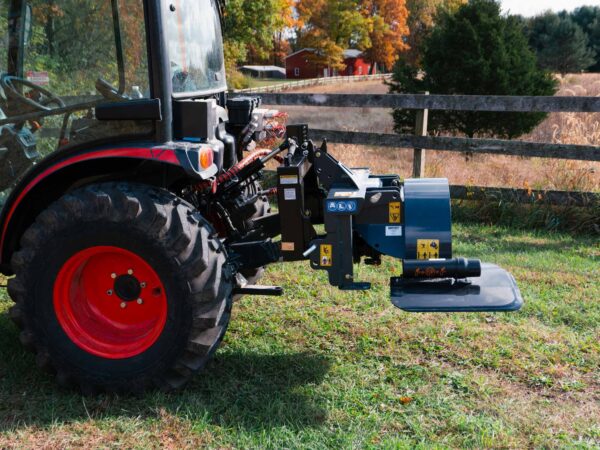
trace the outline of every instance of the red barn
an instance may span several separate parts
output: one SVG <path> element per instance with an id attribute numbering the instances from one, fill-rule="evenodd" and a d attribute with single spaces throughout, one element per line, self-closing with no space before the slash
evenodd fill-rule
<path id="1" fill-rule="evenodd" d="M 344 76 L 369 75 L 370 63 L 366 61 L 363 54 L 360 50 L 350 49 L 344 51 L 344 59 L 345 69 L 341 71 L 334 70 L 324 65 L 311 62 L 310 55 L 315 53 L 316 50 L 311 48 L 305 48 L 289 55 L 285 58 L 286 72 L 287 79 L 305 79 L 335 76 Z"/>
<path id="2" fill-rule="evenodd" d="M 369 71 L 371 67 L 371 64 L 365 60 L 363 53 L 359 50 L 352 49 L 348 49 L 344 51 L 344 63 L 346 67 L 343 72 L 339 75 L 346 76 L 369 75 Z M 376 66 L 375 69 L 372 74 L 376 74 Z"/>

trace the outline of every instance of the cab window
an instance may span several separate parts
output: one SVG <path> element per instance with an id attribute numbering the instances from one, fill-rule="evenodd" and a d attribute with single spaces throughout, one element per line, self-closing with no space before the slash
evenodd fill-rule
<path id="1" fill-rule="evenodd" d="M 98 121 L 95 117 L 95 105 L 108 102 L 122 102 L 151 97 L 145 29 L 143 0 L 0 0 L 0 207 L 7 194 L 23 175 L 43 158 L 60 149 L 77 145 L 91 145 L 113 139 L 151 136 L 154 130 L 153 121 Z"/>

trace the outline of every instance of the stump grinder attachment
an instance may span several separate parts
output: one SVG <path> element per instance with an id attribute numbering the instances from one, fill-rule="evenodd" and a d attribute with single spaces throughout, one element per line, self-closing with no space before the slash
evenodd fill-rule
<path id="1" fill-rule="evenodd" d="M 371 285 L 354 279 L 353 265 L 364 259 L 365 264 L 380 265 L 382 254 L 403 260 L 403 275 L 391 279 L 391 301 L 397 308 L 412 312 L 447 312 L 516 311 L 523 305 L 522 297 L 514 279 L 509 273 L 497 266 L 460 258 L 454 258 L 452 248 L 450 189 L 446 179 L 410 179 L 402 181 L 397 175 L 373 176 L 368 168 L 349 169 L 328 153 L 326 141 L 319 149 L 308 139 L 308 128 L 303 125 L 288 127 L 289 146 L 287 154 L 277 171 L 279 215 L 281 238 L 281 260 L 286 261 L 309 259 L 312 269 L 327 271 L 330 284 L 344 290 L 368 290 Z M 325 234 L 319 235 L 314 228 L 314 224 L 324 224 Z"/>

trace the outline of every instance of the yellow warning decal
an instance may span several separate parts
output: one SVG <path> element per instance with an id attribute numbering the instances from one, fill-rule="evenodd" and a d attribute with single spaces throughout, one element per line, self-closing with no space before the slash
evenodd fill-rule
<path id="1" fill-rule="evenodd" d="M 320 248 L 320 266 L 323 267 L 332 267 L 333 263 L 332 256 L 332 245 L 321 245 Z"/>
<path id="2" fill-rule="evenodd" d="M 421 239 L 417 241 L 417 259 L 422 260 L 439 259 L 440 251 L 440 240 Z"/>
<path id="3" fill-rule="evenodd" d="M 401 223 L 401 203 L 399 202 L 392 202 L 390 203 L 389 204 L 389 223 L 397 224 Z"/>

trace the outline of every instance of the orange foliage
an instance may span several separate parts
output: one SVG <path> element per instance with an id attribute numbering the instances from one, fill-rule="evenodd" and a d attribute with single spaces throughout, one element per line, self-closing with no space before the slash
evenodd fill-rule
<path id="1" fill-rule="evenodd" d="M 296 7 L 297 13 L 297 33 L 299 47 L 310 47 L 318 50 L 312 58 L 333 68 L 344 69 L 342 52 L 348 48 L 355 48 L 364 51 L 368 60 L 390 69 L 396 60 L 399 52 L 408 48 L 404 40 L 409 33 L 407 22 L 408 14 L 405 0 L 298 0 Z"/>
<path id="2" fill-rule="evenodd" d="M 372 28 L 370 32 L 371 47 L 365 52 L 369 61 L 383 65 L 386 68 L 391 69 L 398 57 L 398 53 L 409 48 L 404 39 L 409 33 L 409 29 L 407 24 L 408 16 L 408 11 L 405 0 L 364 0 L 363 3 L 366 15 L 371 18 Z"/>

